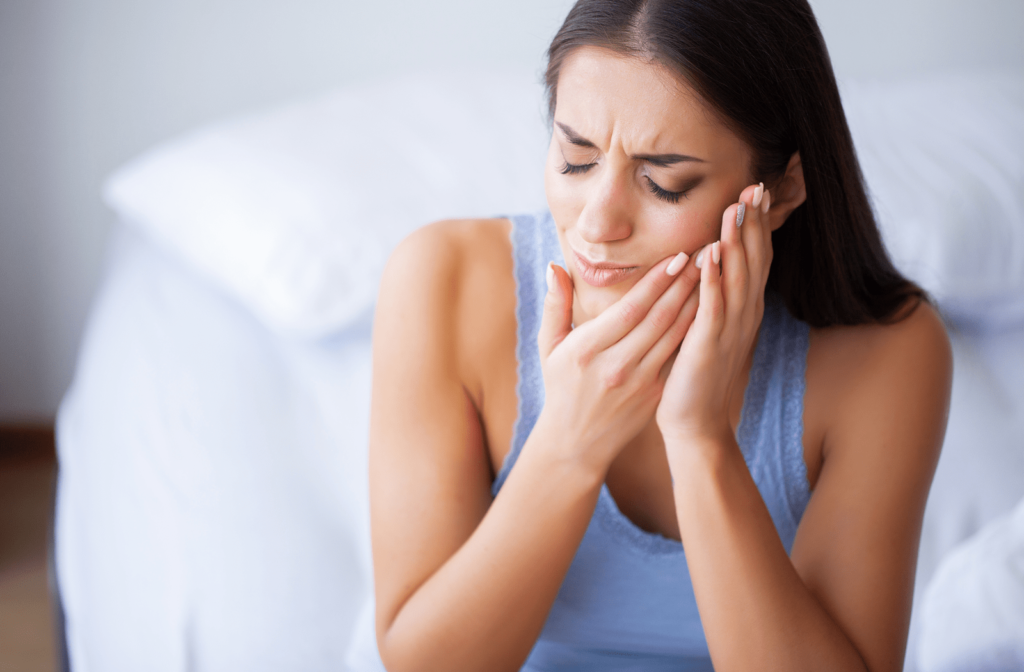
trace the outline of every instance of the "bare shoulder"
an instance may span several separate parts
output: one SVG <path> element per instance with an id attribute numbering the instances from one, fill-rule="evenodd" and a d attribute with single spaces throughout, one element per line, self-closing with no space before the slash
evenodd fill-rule
<path id="1" fill-rule="evenodd" d="M 390 291 L 420 288 L 436 289 L 437 283 L 447 284 L 465 273 L 479 273 L 498 264 L 511 268 L 511 261 L 509 235 L 510 221 L 502 219 L 468 219 L 464 220 L 445 220 L 433 223 L 416 230 L 404 239 L 392 253 L 382 280 L 382 291 Z"/>
<path id="2" fill-rule="evenodd" d="M 939 315 L 929 303 L 922 301 L 900 319 L 891 323 L 835 327 L 813 330 L 824 347 L 834 355 L 851 354 L 884 357 L 905 354 L 907 350 L 924 350 L 941 359 L 944 352 L 947 356 L 950 350 L 947 333 Z"/>
<path id="3" fill-rule="evenodd" d="M 837 443 L 834 439 L 845 434 L 863 435 L 870 426 L 912 427 L 918 436 L 931 435 L 929 439 L 909 443 L 937 454 L 944 430 L 952 377 L 952 351 L 947 333 L 940 317 L 930 304 L 922 302 L 894 323 L 836 327 L 812 330 L 811 349 L 808 354 L 808 392 L 815 392 L 809 402 L 823 421 L 824 452 Z M 897 414 L 903 422 L 887 422 Z"/>
<path id="4" fill-rule="evenodd" d="M 805 400 L 805 457 L 808 428 L 816 434 L 818 463 L 807 460 L 813 493 L 802 518 L 791 556 L 801 578 L 833 616 L 873 669 L 901 669 L 910 614 L 918 542 L 928 493 L 944 437 L 952 376 L 951 346 L 940 317 L 928 303 L 920 303 L 902 319 L 892 323 L 812 330 L 808 355 Z"/>
<path id="5" fill-rule="evenodd" d="M 950 342 L 941 318 L 930 304 L 922 301 L 904 317 L 894 323 L 835 327 L 811 331 L 814 362 L 831 375 L 839 375 L 849 383 L 845 386 L 852 394 L 864 387 L 872 388 L 880 384 L 900 383 L 913 386 L 926 382 L 937 382 L 951 375 L 952 361 Z"/>
<path id="6" fill-rule="evenodd" d="M 501 292 L 503 274 L 506 285 L 513 282 L 509 222 L 500 220 L 458 220 L 430 224 L 407 237 L 393 252 L 382 278 L 374 326 L 369 451 L 370 508 L 379 631 L 388 626 L 408 597 L 459 549 L 482 519 L 490 504 L 494 462 L 487 449 L 493 440 L 481 403 L 486 395 L 476 380 L 488 380 L 480 365 L 503 329 L 498 317 L 511 301 L 514 322 L 514 289 Z"/>
<path id="7" fill-rule="evenodd" d="M 415 330 L 420 338 L 429 333 L 440 338 L 434 353 L 448 355 L 470 393 L 479 392 L 482 383 L 476 363 L 487 357 L 487 351 L 496 347 L 495 343 L 515 334 L 514 323 L 515 301 L 511 243 L 509 237 L 511 223 L 504 219 L 467 219 L 440 221 L 418 229 L 401 242 L 392 254 L 382 278 L 376 322 L 390 333 L 411 336 L 406 330 Z M 390 329 L 392 319 L 401 321 L 402 328 Z"/>

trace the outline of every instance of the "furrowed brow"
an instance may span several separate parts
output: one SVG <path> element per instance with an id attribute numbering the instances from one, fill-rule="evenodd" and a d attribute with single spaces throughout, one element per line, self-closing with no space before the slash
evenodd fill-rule
<path id="1" fill-rule="evenodd" d="M 689 162 L 705 163 L 706 161 L 697 157 L 679 154 L 642 154 L 632 156 L 631 159 L 644 161 L 656 166 L 663 167 L 680 163 Z M 560 122 L 555 122 L 570 144 L 588 148 L 596 148 L 595 144 L 582 136 L 569 126 Z"/>
<path id="2" fill-rule="evenodd" d="M 687 155 L 675 154 L 669 154 L 649 155 L 644 154 L 640 155 L 635 155 L 631 157 L 635 160 L 639 160 L 647 162 L 660 167 L 668 166 L 679 163 L 689 162 L 706 163 L 703 159 Z"/>
<path id="3" fill-rule="evenodd" d="M 557 126 L 561 129 L 566 138 L 571 144 L 583 147 L 592 148 L 596 148 L 596 145 L 592 142 L 584 138 L 569 126 L 560 122 L 555 122 Z"/>

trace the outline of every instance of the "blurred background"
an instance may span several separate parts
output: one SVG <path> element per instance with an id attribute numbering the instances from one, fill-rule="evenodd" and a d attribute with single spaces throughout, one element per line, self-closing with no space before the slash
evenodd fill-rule
<path id="1" fill-rule="evenodd" d="M 46 550 L 53 484 L 52 423 L 72 377 L 81 335 L 102 272 L 107 241 L 116 219 L 101 201 L 101 184 L 111 171 L 152 145 L 203 123 L 355 83 L 424 70 L 466 65 L 535 68 L 539 78 L 547 45 L 572 3 L 568 0 L 519 0 L 514 2 L 379 0 L 373 3 L 342 0 L 3 0 L 0 4 L 0 669 L 55 669 L 50 626 L 54 615 L 46 598 Z M 888 80 L 954 69 L 1024 67 L 1024 3 L 1019 0 L 812 0 L 839 78 Z"/>
<path id="2" fill-rule="evenodd" d="M 114 218 L 100 201 L 100 183 L 115 167 L 157 142 L 205 121 L 357 81 L 426 68 L 464 64 L 469 59 L 481 65 L 541 65 L 546 45 L 571 5 L 567 0 L 521 0 L 511 3 L 465 0 L 352 2 L 343 0 L 178 0 L 4 0 L 0 5 L 0 423 L 51 422 L 72 376 L 76 350 L 91 298 L 98 281 L 106 238 Z M 857 2 L 814 0 L 813 5 L 840 77 L 897 77 L 953 67 L 1018 65 L 1024 62 L 1024 3 L 1019 0 L 896 0 Z"/>

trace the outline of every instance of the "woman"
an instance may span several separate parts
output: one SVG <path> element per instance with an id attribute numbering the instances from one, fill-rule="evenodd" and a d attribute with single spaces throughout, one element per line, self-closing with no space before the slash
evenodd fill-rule
<path id="1" fill-rule="evenodd" d="M 786 670 L 897 670 L 902 668 L 921 518 L 943 436 L 951 378 L 950 348 L 940 320 L 919 290 L 896 273 L 879 240 L 822 38 L 806 0 L 579 0 L 550 46 L 547 76 L 553 125 L 545 178 L 550 215 L 437 223 L 414 234 L 396 250 L 383 279 L 375 327 L 370 477 L 378 646 L 388 670 Z"/>

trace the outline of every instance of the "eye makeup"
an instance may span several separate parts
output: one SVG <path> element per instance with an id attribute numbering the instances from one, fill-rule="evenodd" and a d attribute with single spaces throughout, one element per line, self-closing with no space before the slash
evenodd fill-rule
<path id="1" fill-rule="evenodd" d="M 677 204 L 681 198 L 685 198 L 688 192 L 699 184 L 700 179 L 693 181 L 680 191 L 673 191 L 665 189 L 658 184 L 648 175 L 644 174 L 643 177 L 647 183 L 650 192 L 659 199 L 672 204 Z M 571 163 L 563 157 L 564 165 L 558 169 L 559 173 L 565 175 L 577 175 L 585 173 L 597 163 L 593 162 L 584 164 L 575 164 Z"/>
<path id="2" fill-rule="evenodd" d="M 558 170 L 562 174 L 581 174 L 587 172 L 595 163 L 581 164 L 572 164 L 566 161 L 564 166 Z"/>
<path id="3" fill-rule="evenodd" d="M 650 190 L 654 195 L 660 199 L 670 203 L 678 203 L 680 197 L 685 196 L 686 191 L 681 191 L 675 192 L 664 189 L 654 182 L 653 179 L 646 175 L 644 177 L 648 184 Z"/>

